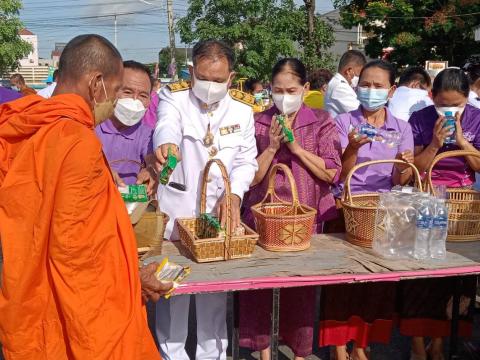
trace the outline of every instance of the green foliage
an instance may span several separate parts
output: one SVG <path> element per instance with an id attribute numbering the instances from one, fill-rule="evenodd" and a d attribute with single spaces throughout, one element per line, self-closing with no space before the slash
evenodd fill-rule
<path id="1" fill-rule="evenodd" d="M 18 61 L 29 54 L 31 52 L 32 48 L 30 44 L 20 38 L 19 33 L 23 26 L 18 16 L 22 5 L 21 1 L 17 0 L 0 0 L 0 74 L 15 69 L 18 65 Z"/>
<path id="2" fill-rule="evenodd" d="M 333 44 L 333 33 L 332 28 L 317 17 L 315 21 L 314 42 L 308 42 L 307 17 L 304 7 L 297 7 L 293 0 L 212 0 L 208 1 L 198 0 L 189 0 L 189 9 L 185 17 L 179 20 L 177 26 L 183 43 L 193 43 L 197 41 L 215 38 L 224 40 L 235 49 L 237 57 L 236 70 L 240 77 L 251 77 L 265 80 L 269 78 L 273 66 L 280 57 L 301 57 L 309 68 L 320 66 L 331 66 L 332 57 L 324 51 Z"/>
<path id="3" fill-rule="evenodd" d="M 159 56 L 159 71 L 161 75 L 168 73 L 168 67 L 171 61 L 170 56 L 170 47 L 165 47 L 160 51 Z M 186 66 L 186 62 L 185 49 L 175 48 L 175 56 L 177 67 L 177 73 Z"/>
<path id="4" fill-rule="evenodd" d="M 471 54 L 480 53 L 480 43 L 474 41 L 474 29 L 480 25 L 480 0 L 394 0 L 390 1 L 380 0 L 336 0 L 334 3 L 337 8 L 341 8 L 342 21 L 343 25 L 349 28 L 362 23 L 365 31 L 369 32 L 372 36 L 366 47 L 367 54 L 373 58 L 380 57 L 382 48 L 391 46 L 395 48 L 391 60 L 401 65 L 410 64 L 424 64 L 425 60 L 436 59 L 448 60 L 451 65 L 462 65 Z"/>

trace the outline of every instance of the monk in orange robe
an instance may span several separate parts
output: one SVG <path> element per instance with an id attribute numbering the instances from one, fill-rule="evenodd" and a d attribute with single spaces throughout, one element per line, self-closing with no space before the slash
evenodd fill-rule
<path id="1" fill-rule="evenodd" d="M 121 56 L 111 43 L 98 35 L 82 35 L 72 40 L 66 47 L 60 60 L 58 84 L 53 97 L 47 100 L 35 95 L 0 106 L 0 238 L 3 254 L 0 300 L 0 340 L 6 360 L 101 360 L 159 360 L 160 356 L 148 328 L 142 297 L 156 300 L 172 286 L 158 282 L 153 278 L 154 266 L 139 271 L 135 238 L 124 203 L 115 185 L 102 152 L 102 147 L 93 130 L 94 126 L 112 115 L 116 93 L 122 84 L 123 68 Z"/>

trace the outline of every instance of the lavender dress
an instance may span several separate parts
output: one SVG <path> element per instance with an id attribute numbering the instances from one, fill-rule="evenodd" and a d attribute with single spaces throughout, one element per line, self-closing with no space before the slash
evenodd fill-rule
<path id="1" fill-rule="evenodd" d="M 281 294 L 280 317 L 280 339 L 291 348 L 296 356 L 305 357 L 312 353 L 315 291 L 314 286 L 305 288 L 283 289 Z M 293 125 L 295 138 L 302 148 L 322 158 L 325 162 L 327 168 L 337 170 L 336 180 L 340 174 L 341 166 L 341 148 L 337 131 L 333 120 L 327 112 L 320 110 L 315 110 L 302 106 Z M 273 159 L 272 164 L 284 163 L 291 169 L 296 182 L 301 203 L 311 206 L 318 211 L 315 227 L 317 233 L 321 232 L 323 222 L 337 217 L 334 199 L 329 184 L 316 178 L 299 159 L 290 152 L 287 146 L 282 146 Z M 266 349 L 270 344 L 270 319 L 272 292 L 268 290 L 241 292 L 240 297 L 240 345 L 256 351 Z M 272 117 L 279 111 L 274 107 L 256 116 L 255 123 L 258 153 L 265 151 L 269 145 L 269 133 Z M 254 226 L 253 216 L 250 210 L 251 206 L 261 201 L 265 195 L 268 185 L 267 175 L 261 183 L 251 188 L 245 197 L 243 219 L 249 226 Z M 291 199 L 290 190 L 288 180 L 283 173 L 278 173 L 276 179 L 276 192 L 282 199 Z"/>

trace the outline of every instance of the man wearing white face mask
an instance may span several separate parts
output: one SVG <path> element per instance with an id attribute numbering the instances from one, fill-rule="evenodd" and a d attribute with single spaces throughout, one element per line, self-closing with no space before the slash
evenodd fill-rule
<path id="1" fill-rule="evenodd" d="M 240 204 L 244 194 L 248 190 L 257 169 L 256 154 L 257 156 L 252 106 L 254 102 L 253 96 L 229 88 L 235 75 L 233 71 L 234 57 L 232 49 L 220 41 L 208 40 L 196 44 L 193 50 L 193 66 L 189 66 L 192 80 L 191 86 L 185 82 L 169 85 L 161 91 L 158 112 L 158 121 L 154 136 L 154 146 L 159 163 L 163 164 L 171 147 L 178 149 L 183 159 L 173 172 L 167 185 L 158 188 L 158 197 L 161 210 L 169 215 L 170 221 L 167 225 L 165 236 L 171 240 L 179 240 L 178 231 L 174 226 L 175 218 L 199 216 L 200 180 L 205 166 L 209 159 L 220 159 L 226 167 L 231 181 L 233 229 L 240 223 Z M 197 340 L 196 359 L 226 359 L 227 339 L 226 312 L 226 294 L 206 294 L 195 296 L 197 312 Z M 162 356 L 166 360 L 189 360 L 185 347 L 188 331 L 188 321 L 189 307 L 191 296 L 174 296 L 168 300 L 161 300 L 157 305 L 157 326 L 156 331 Z M 210 172 L 207 194 L 207 212 L 216 212 L 224 225 L 226 218 L 223 180 L 218 167 L 214 166 Z"/>
<path id="2" fill-rule="evenodd" d="M 141 121 L 150 103 L 150 94 L 152 86 L 150 72 L 144 65 L 134 61 L 125 61 L 123 83 L 122 87 L 118 93 L 118 99 L 115 106 L 114 115 L 108 120 L 96 127 L 96 133 L 103 145 L 103 150 L 111 167 L 115 182 L 120 186 L 145 183 L 150 194 L 154 192 L 156 183 L 150 169 L 145 166 L 149 155 L 153 158 L 153 149 L 152 140 L 153 130 Z"/>
<path id="3" fill-rule="evenodd" d="M 340 114 L 346 113 L 357 109 L 360 104 L 354 89 L 357 87 L 359 74 L 366 63 L 366 58 L 360 51 L 354 50 L 350 50 L 343 54 L 340 60 L 337 74 L 330 80 L 325 98 L 325 109 L 330 113 L 333 118 Z"/>

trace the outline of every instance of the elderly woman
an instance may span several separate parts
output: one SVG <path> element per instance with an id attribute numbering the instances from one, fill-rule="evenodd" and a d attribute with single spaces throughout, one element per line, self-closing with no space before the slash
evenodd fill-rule
<path id="1" fill-rule="evenodd" d="M 335 201 L 330 191 L 330 184 L 335 182 L 340 174 L 341 163 L 340 158 L 340 144 L 334 122 L 327 112 L 320 110 L 313 110 L 303 104 L 303 99 L 308 87 L 306 68 L 298 59 L 283 59 L 276 64 L 272 73 L 272 87 L 274 107 L 257 115 L 255 124 L 257 141 L 259 167 L 250 191 L 246 196 L 244 218 L 247 224 L 254 226 L 254 219 L 249 207 L 261 201 L 267 191 L 269 171 L 274 164 L 281 163 L 285 164 L 291 169 L 297 185 L 301 203 L 317 209 L 318 213 L 313 230 L 318 233 L 322 231 L 323 222 L 336 217 Z M 282 289 L 280 311 L 280 337 L 293 351 L 297 360 L 302 359 L 312 353 L 315 292 L 313 287 L 298 289 Z M 270 358 L 270 328 L 271 290 L 240 293 L 240 339 L 241 345 L 261 352 L 261 359 L 265 360 Z M 291 199 L 290 190 L 287 178 L 282 174 L 277 174 L 275 181 L 275 191 L 282 199 Z M 287 115 L 296 140 L 291 143 L 286 142 L 280 125 L 276 119 L 279 114 Z"/>

